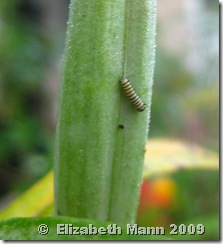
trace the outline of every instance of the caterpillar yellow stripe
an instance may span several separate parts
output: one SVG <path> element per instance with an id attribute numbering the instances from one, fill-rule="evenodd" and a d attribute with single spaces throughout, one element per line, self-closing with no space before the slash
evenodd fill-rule
<path id="1" fill-rule="evenodd" d="M 120 81 L 122 87 L 125 93 L 131 102 L 137 110 L 141 112 L 145 110 L 145 105 L 143 101 L 142 103 L 142 101 L 133 88 L 129 80 L 125 78 L 122 78 Z"/>

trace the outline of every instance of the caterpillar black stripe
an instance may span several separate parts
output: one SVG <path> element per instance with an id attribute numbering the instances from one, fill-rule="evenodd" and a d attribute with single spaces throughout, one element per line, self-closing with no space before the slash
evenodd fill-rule
<path id="1" fill-rule="evenodd" d="M 145 105 L 140 98 L 136 93 L 131 84 L 129 80 L 125 78 L 122 78 L 120 81 L 122 87 L 125 93 L 131 102 L 136 108 L 137 110 L 141 112 L 145 110 Z"/>

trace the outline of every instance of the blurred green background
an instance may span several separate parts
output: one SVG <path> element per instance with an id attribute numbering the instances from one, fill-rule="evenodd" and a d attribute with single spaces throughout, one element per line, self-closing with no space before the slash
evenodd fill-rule
<path id="1" fill-rule="evenodd" d="M 68 0 L 11 0 L 1 2 L 0 7 L 0 186 L 0 210 L 4 207 L 18 195 L 43 176 L 53 165 L 53 155 L 57 104 L 63 51 L 69 2 Z M 177 139 L 197 144 L 218 154 L 219 148 L 219 1 L 201 0 L 157 0 L 157 45 L 150 128 L 150 138 L 160 137 Z"/>
<path id="2" fill-rule="evenodd" d="M 53 166 L 53 154 L 57 97 L 62 55 L 65 35 L 69 1 L 13 0 L 1 2 L 0 13 L 0 120 L 0 197 L 7 195 L 10 199 L 10 192 L 21 191 L 25 189 L 48 171 Z"/>

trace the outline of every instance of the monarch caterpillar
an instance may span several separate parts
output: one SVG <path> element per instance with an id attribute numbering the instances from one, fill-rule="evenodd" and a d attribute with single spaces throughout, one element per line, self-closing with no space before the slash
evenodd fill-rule
<path id="1" fill-rule="evenodd" d="M 144 111 L 145 107 L 145 104 L 144 104 L 136 93 L 131 84 L 129 80 L 125 78 L 122 78 L 120 81 L 122 87 L 125 93 L 131 102 L 136 108 L 137 110 L 141 112 Z"/>

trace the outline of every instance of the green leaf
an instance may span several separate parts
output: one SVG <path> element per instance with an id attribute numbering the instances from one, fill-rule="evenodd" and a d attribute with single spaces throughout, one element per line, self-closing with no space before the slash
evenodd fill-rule
<path id="1" fill-rule="evenodd" d="M 17 217 L 21 217 L 38 216 L 45 215 L 51 213 L 52 215 L 53 211 L 52 209 L 53 207 L 53 173 L 51 170 L 50 172 L 24 193 L 17 199 L 13 202 L 6 208 L 0 212 L 0 220 L 10 218 Z"/>
<path id="2" fill-rule="evenodd" d="M 130 0 L 126 1 L 120 0 L 107 1 L 99 0 L 72 0 L 71 4 L 64 58 L 64 63 L 57 128 L 55 158 L 55 208 L 56 214 L 76 217 L 113 221 L 119 223 L 133 223 L 135 218 L 141 181 L 145 147 L 147 136 L 150 110 L 151 90 L 153 76 L 155 43 L 156 7 L 155 0 Z M 146 106 L 145 111 L 139 112 L 134 108 L 122 90 L 119 81 L 123 76 L 128 78 Z M 125 129 L 119 128 L 120 123 Z"/>
<path id="3" fill-rule="evenodd" d="M 215 241 L 220 240 L 220 234 L 219 236 L 220 231 L 219 220 L 219 214 L 206 214 L 201 217 L 197 218 L 191 218 L 186 220 L 179 224 L 176 225 L 179 227 L 181 223 L 182 225 L 183 223 L 186 227 L 188 232 L 188 227 L 188 226 L 192 224 L 197 228 L 198 223 L 200 225 L 201 223 L 204 227 L 204 233 L 200 235 L 196 233 L 194 235 L 190 235 L 189 233 L 185 235 L 180 234 L 179 229 L 179 228 L 178 229 L 178 233 L 177 237 L 176 235 L 173 236 L 169 235 L 169 237 L 174 239 L 177 240 L 198 240 Z M 173 230 L 173 228 L 168 228 L 167 232 L 165 233 L 170 233 L 171 230 Z"/>
<path id="4" fill-rule="evenodd" d="M 11 219 L 4 221 L 0 222 L 0 239 L 5 240 L 171 240 L 164 235 L 145 235 L 127 234 L 127 226 L 121 225 L 120 226 L 116 225 L 118 227 L 120 227 L 121 231 L 119 235 L 112 234 L 108 234 L 107 229 L 110 224 L 113 226 L 115 226 L 110 223 L 80 219 L 73 218 L 61 216 L 59 217 L 31 218 L 19 218 Z M 73 231 L 71 235 L 57 235 L 57 225 L 63 223 L 67 224 L 73 227 L 87 227 L 88 229 L 92 228 L 88 225 L 91 225 L 96 228 L 103 227 L 106 229 L 106 234 L 82 235 L 73 235 Z M 48 226 L 49 230 L 48 234 L 42 235 L 38 233 L 38 225 L 44 224 Z"/>

